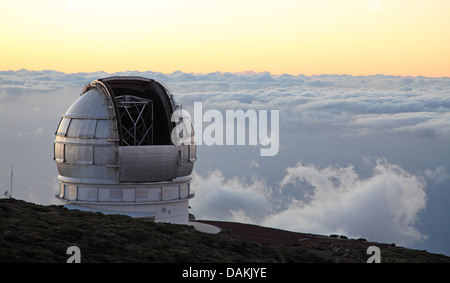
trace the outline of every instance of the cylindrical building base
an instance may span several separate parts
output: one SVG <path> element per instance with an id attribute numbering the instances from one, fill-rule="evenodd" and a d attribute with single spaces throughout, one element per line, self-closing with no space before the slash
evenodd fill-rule
<path id="1" fill-rule="evenodd" d="M 57 197 L 66 203 L 66 208 L 88 211 L 100 212 L 106 214 L 122 214 L 137 218 L 144 218 L 158 222 L 165 222 L 188 225 L 189 215 L 189 199 L 195 195 L 190 187 L 190 177 L 178 178 L 170 182 L 137 183 L 117 184 L 91 184 L 71 182 L 60 177 L 60 191 Z"/>
<path id="2" fill-rule="evenodd" d="M 134 218 L 137 218 L 159 222 L 188 225 L 188 219 L 189 209 L 188 200 L 151 204 L 149 203 L 143 204 L 124 204 L 120 205 L 116 204 L 101 204 L 68 202 L 65 206 L 66 208 L 84 211 L 95 212 L 100 212 L 106 215 L 111 214 L 116 214 L 127 215 Z"/>

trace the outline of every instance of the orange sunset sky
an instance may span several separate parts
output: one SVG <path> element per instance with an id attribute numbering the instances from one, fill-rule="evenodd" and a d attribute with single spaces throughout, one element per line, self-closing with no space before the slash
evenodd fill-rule
<path id="1" fill-rule="evenodd" d="M 254 71 L 258 72 L 267 71 L 273 74 L 334 74 L 367 75 L 375 74 L 438 77 L 450 75 L 450 0 L 279 0 L 275 1 L 259 0 L 166 0 L 162 1 L 44 0 L 36 1 L 18 0 L 0 1 L 0 70 L 16 70 L 24 68 L 31 70 L 55 70 L 69 73 L 100 71 L 112 72 L 132 70 L 170 73 L 177 70 L 194 73 Z"/>

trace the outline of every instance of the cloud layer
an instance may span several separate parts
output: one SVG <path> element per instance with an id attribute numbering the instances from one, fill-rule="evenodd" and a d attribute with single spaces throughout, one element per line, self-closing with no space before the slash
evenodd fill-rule
<path id="1" fill-rule="evenodd" d="M 319 169 L 312 166 L 305 166 L 301 164 L 287 169 L 288 173 L 280 184 L 283 188 L 288 182 L 301 189 L 301 183 L 305 182 L 314 188 L 313 194 L 306 194 L 305 200 L 294 200 L 289 209 L 279 214 L 270 216 L 265 222 L 273 224 L 286 222 L 287 227 L 301 227 L 307 231 L 343 233 L 354 237 L 363 236 L 382 241 L 395 241 L 402 244 L 409 243 L 424 239 L 423 235 L 415 227 L 418 222 L 418 214 L 425 209 L 426 201 L 426 195 L 424 189 L 424 181 L 406 171 L 399 166 L 390 164 L 382 160 L 378 160 L 371 177 L 363 179 L 358 176 L 352 167 L 341 168 L 330 167 Z M 293 223 L 287 223 L 287 215 L 292 215 Z"/>
<path id="2" fill-rule="evenodd" d="M 217 170 L 205 177 L 195 175 L 196 197 L 191 204 L 200 208 L 196 210 L 201 216 L 217 219 L 256 223 L 284 229 L 329 235 L 337 233 L 353 237 L 362 237 L 384 242 L 395 242 L 403 245 L 426 239 L 425 235 L 418 230 L 419 215 L 426 207 L 425 183 L 423 179 L 413 175 L 396 165 L 389 164 L 384 160 L 378 160 L 371 176 L 367 178 L 360 178 L 352 166 L 344 168 L 333 166 L 320 169 L 312 165 L 304 165 L 300 163 L 293 167 L 287 168 L 285 176 L 277 188 L 270 188 L 259 180 L 249 184 L 235 178 L 227 179 Z M 274 190 L 298 190 L 303 197 L 286 199 L 282 208 L 279 207 L 279 200 L 273 197 Z"/>

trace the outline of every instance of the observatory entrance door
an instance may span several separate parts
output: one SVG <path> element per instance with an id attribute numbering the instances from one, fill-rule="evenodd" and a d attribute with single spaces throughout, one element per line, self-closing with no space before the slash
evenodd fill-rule
<path id="1" fill-rule="evenodd" d="M 132 146 L 153 145 L 153 123 L 154 119 L 153 114 L 153 101 L 148 99 L 130 95 L 116 96 L 116 100 L 120 116 L 123 146 Z"/>

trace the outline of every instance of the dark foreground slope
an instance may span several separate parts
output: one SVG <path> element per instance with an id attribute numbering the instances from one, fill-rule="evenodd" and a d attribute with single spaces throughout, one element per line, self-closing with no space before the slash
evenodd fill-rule
<path id="1" fill-rule="evenodd" d="M 80 247 L 82 262 L 257 262 L 364 262 L 367 258 L 365 245 L 349 244 L 330 237 L 322 237 L 320 242 L 310 236 L 307 240 L 303 240 L 307 234 L 296 233 L 250 225 L 236 223 L 216 222 L 224 230 L 218 234 L 208 234 L 197 231 L 191 226 L 148 222 L 120 215 L 109 215 L 69 210 L 59 206 L 43 206 L 12 199 L 1 199 L 0 204 L 0 262 L 66 262 L 69 257 L 66 253 L 70 246 Z M 450 257 L 402 248 L 382 248 L 382 260 L 394 262 L 450 262 Z M 255 229 L 263 229 L 257 231 L 258 235 L 264 235 L 264 231 L 271 233 L 273 238 L 281 240 L 270 243 L 255 239 L 252 235 Z M 289 241 L 281 241 L 288 236 Z"/>

